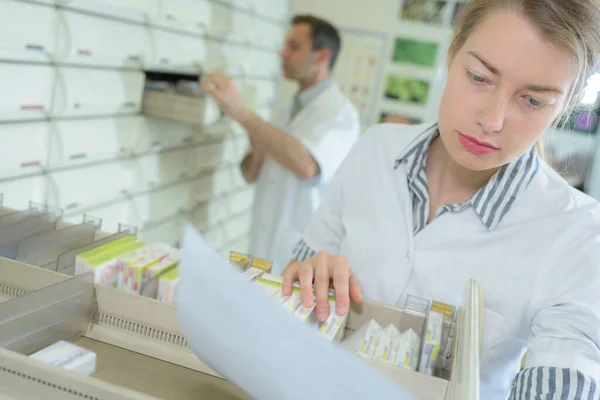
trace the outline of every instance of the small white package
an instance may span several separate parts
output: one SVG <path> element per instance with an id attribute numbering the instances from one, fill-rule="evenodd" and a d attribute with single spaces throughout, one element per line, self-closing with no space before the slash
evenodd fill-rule
<path id="1" fill-rule="evenodd" d="M 316 323 L 322 336 L 331 341 L 340 341 L 343 335 L 343 332 L 346 326 L 347 314 L 341 316 L 337 314 L 335 304 L 335 299 L 330 298 L 329 303 L 329 315 L 325 322 L 321 323 Z"/>
<path id="2" fill-rule="evenodd" d="M 417 369 L 419 358 L 419 349 L 420 341 L 419 337 L 412 329 L 408 329 L 398 337 L 393 349 L 392 350 L 392 360 L 393 364 L 400 367 L 410 369 L 414 371 Z"/>
<path id="3" fill-rule="evenodd" d="M 46 363 L 64 368 L 72 371 L 86 375 L 90 375 L 94 373 L 96 369 L 96 353 L 64 341 L 59 341 L 31 355 L 30 358 L 38 360 Z"/>
<path id="4" fill-rule="evenodd" d="M 381 326 L 374 320 L 370 320 L 370 321 L 352 334 L 340 343 L 349 350 L 352 354 L 371 359 L 374 354 L 382 332 Z"/>
<path id="5" fill-rule="evenodd" d="M 400 339 L 400 331 L 392 324 L 390 324 L 383 329 L 383 330 L 378 344 L 375 351 L 373 359 L 379 361 L 389 363 L 394 363 L 394 350 L 396 350 Z"/>
<path id="6" fill-rule="evenodd" d="M 435 367 L 442 339 L 442 331 L 444 319 L 444 314 L 430 310 L 427 317 L 425 334 L 423 339 L 423 343 L 419 366 L 419 372 L 431 376 L 435 373 Z"/>

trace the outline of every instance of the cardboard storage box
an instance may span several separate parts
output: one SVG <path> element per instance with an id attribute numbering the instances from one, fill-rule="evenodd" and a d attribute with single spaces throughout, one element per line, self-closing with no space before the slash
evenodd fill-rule
<path id="1" fill-rule="evenodd" d="M 24 393 L 33 398 L 56 399 L 147 399 L 151 398 L 172 399 L 247 399 L 247 396 L 200 361 L 189 349 L 180 329 L 175 308 L 151 299 L 105 287 L 94 287 L 88 275 L 73 278 L 50 271 L 5 259 L 0 259 L 0 295 L 3 299 L 16 298 L 0 304 L 0 388 L 7 393 Z M 478 377 L 481 295 L 477 284 L 472 282 L 467 291 L 466 305 L 460 309 L 457 342 L 452 377 L 449 381 L 366 360 L 420 400 L 473 400 L 479 398 Z M 60 339 L 67 340 L 97 353 L 97 370 L 91 377 L 79 375 L 26 357 Z M 354 306 L 348 317 L 347 332 L 357 329 L 369 320 L 374 319 L 381 324 L 393 323 L 403 330 L 410 328 L 421 334 L 425 316 L 366 300 L 361 307 Z"/>
<path id="2" fill-rule="evenodd" d="M 143 95 L 142 110 L 143 114 L 150 116 L 182 122 L 197 124 L 205 124 L 205 117 L 206 101 L 205 97 L 199 97 L 179 94 L 171 91 L 145 90 Z"/>

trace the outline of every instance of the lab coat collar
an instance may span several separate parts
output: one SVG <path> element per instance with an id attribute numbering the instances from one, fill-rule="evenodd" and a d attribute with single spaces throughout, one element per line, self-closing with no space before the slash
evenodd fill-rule
<path id="1" fill-rule="evenodd" d="M 311 119 L 311 115 L 315 121 L 322 120 L 323 115 L 337 115 L 343 107 L 347 104 L 347 100 L 336 84 L 332 82 L 322 89 L 310 103 L 303 107 L 289 123 L 286 130 L 293 131 L 307 121 Z"/>
<path id="2" fill-rule="evenodd" d="M 485 227 L 491 231 L 495 230 L 503 218 L 510 209 L 521 191 L 528 186 L 538 170 L 539 166 L 539 157 L 534 145 L 529 151 L 514 161 L 504 166 L 468 201 L 460 204 L 450 204 L 445 206 L 444 212 L 460 212 L 471 206 Z M 437 122 L 416 137 L 416 143 L 408 146 L 406 151 L 396 160 L 394 168 L 398 168 L 400 164 L 405 164 L 407 169 L 407 177 L 412 191 L 412 183 L 419 179 L 423 182 L 427 182 L 425 175 L 425 165 L 430 144 L 439 133 Z M 424 201 L 429 202 L 427 190 L 414 193 Z"/>

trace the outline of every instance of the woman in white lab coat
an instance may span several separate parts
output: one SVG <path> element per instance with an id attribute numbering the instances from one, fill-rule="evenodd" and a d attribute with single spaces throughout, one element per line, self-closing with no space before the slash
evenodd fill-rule
<path id="1" fill-rule="evenodd" d="M 598 398 L 600 369 L 600 206 L 593 199 L 573 189 L 541 159 L 536 143 L 545 131 L 577 102 L 600 54 L 600 4 L 594 0 L 472 0 L 450 46 L 448 77 L 436 124 L 413 126 L 386 124 L 375 126 L 356 144 L 329 186 L 328 192 L 295 251 L 295 260 L 284 272 L 284 295 L 291 291 L 291 281 L 300 280 L 304 305 L 312 305 L 311 283 L 315 285 L 318 320 L 324 320 L 328 314 L 327 295 L 330 284 L 336 289 L 337 312 L 344 314 L 351 300 L 359 303 L 364 297 L 402 306 L 408 294 L 459 305 L 469 278 L 481 282 L 485 293 L 485 323 L 481 359 L 481 398 L 486 400 L 515 399 L 576 399 Z M 527 349 L 527 367 L 519 373 L 519 363 Z"/>

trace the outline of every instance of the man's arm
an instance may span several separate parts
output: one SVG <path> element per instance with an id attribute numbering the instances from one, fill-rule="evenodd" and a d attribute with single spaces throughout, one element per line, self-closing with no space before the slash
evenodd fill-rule
<path id="1" fill-rule="evenodd" d="M 264 162 L 264 155 L 254 150 L 250 150 L 246 155 L 242 161 L 240 166 L 243 176 L 247 183 L 254 183 L 258 178 L 261 169 Z"/>
<path id="2" fill-rule="evenodd" d="M 306 147 L 298 140 L 288 135 L 274 126 L 262 120 L 245 105 L 236 87 L 228 77 L 220 73 L 211 73 L 205 79 L 202 86 L 205 91 L 213 96 L 225 114 L 229 116 L 241 124 L 247 132 L 254 148 L 260 151 L 266 157 L 271 158 L 300 178 L 308 180 L 320 173 L 318 164 Z"/>
<path id="3" fill-rule="evenodd" d="M 271 124 L 266 122 L 249 110 L 247 110 L 238 117 L 238 122 L 244 127 L 248 134 L 252 143 L 268 156 L 301 179 L 307 180 L 312 178 L 318 174 L 319 170 L 318 164 L 305 146 L 298 140 L 288 135 Z"/>

